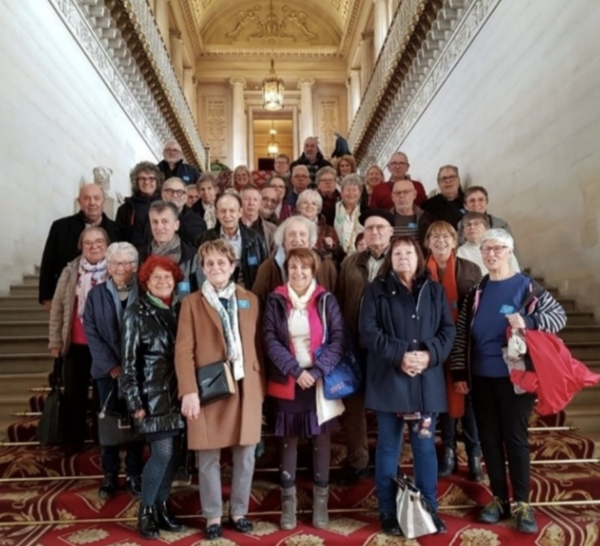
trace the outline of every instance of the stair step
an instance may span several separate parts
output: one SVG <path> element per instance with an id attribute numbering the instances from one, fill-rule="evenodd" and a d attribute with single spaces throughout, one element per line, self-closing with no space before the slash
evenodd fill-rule
<path id="1" fill-rule="evenodd" d="M 574 299 L 558 297 L 557 300 L 562 306 L 565 310 L 566 311 L 571 311 L 576 309 L 576 304 Z"/>
<path id="2" fill-rule="evenodd" d="M 576 310 L 567 311 L 567 326 L 588 325 L 596 325 L 593 312 L 589 311 Z"/>
<path id="3" fill-rule="evenodd" d="M 22 284 L 32 286 L 38 286 L 39 284 L 39 274 L 27 274 L 23 276 L 23 279 Z"/>
<path id="4" fill-rule="evenodd" d="M 31 320 L 38 321 L 49 321 L 49 312 L 45 310 L 45 308 L 36 302 L 36 306 L 10 307 L 0 308 L 0 321 L 27 321 Z"/>
<path id="5" fill-rule="evenodd" d="M 591 431 L 600 431 L 600 421 L 599 417 L 600 413 L 600 406 L 597 402 L 595 403 L 570 405 L 565 409 L 566 417 L 566 425 L 572 425 L 578 427 L 582 431 L 588 432 Z"/>
<path id="6" fill-rule="evenodd" d="M 33 336 L 48 335 L 48 320 L 36 320 L 14 321 L 9 321 L 3 320 L 0 316 L 0 336 L 16 336 L 20 335 Z"/>
<path id="7" fill-rule="evenodd" d="M 576 341 L 568 343 L 568 346 L 574 358 L 585 362 L 600 359 L 600 341 Z"/>
<path id="8" fill-rule="evenodd" d="M 46 335 L 10 336 L 0 336 L 0 354 L 5 353 L 41 353 L 48 350 L 48 336 L 46 332 Z"/>
<path id="9" fill-rule="evenodd" d="M 34 296 L 6 296 L 0 297 L 0 308 L 23 308 L 27 307 L 28 308 L 34 307 L 39 305 L 37 294 Z"/>
<path id="10" fill-rule="evenodd" d="M 568 325 L 558 334 L 560 338 L 568 344 L 573 342 L 588 341 L 600 341 L 600 325 Z"/>
<path id="11" fill-rule="evenodd" d="M 23 284 L 19 284 L 17 285 L 10 285 L 10 296 L 29 296 L 37 298 L 39 293 L 39 288 L 37 285 Z"/>
<path id="12" fill-rule="evenodd" d="M 34 373 L 51 373 L 54 360 L 47 349 L 45 352 L 33 353 L 0 354 L 0 378 L 5 374 L 19 374 L 24 373 L 29 374 Z"/>
<path id="13" fill-rule="evenodd" d="M 30 373 L 0 373 L 0 397 L 6 394 L 28 393 L 28 396 L 32 395 L 26 390 L 31 387 L 43 387 L 48 386 L 48 379 L 49 371 L 44 372 Z"/>
<path id="14" fill-rule="evenodd" d="M 575 395 L 569 405 L 570 408 L 573 405 L 582 405 L 591 404 L 600 401 L 600 383 L 592 386 L 584 388 L 580 392 Z M 600 418 L 600 406 L 598 412 Z"/>

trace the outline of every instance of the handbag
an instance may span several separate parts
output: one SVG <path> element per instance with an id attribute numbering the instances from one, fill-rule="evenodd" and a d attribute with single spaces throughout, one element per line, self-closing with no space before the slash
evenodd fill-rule
<path id="1" fill-rule="evenodd" d="M 206 405 L 227 398 L 235 393 L 235 384 L 230 365 L 228 361 L 219 361 L 196 369 L 196 376 L 199 392 L 200 405 Z"/>
<path id="2" fill-rule="evenodd" d="M 50 445 L 58 445 L 63 443 L 65 435 L 65 421 L 64 396 L 61 389 L 62 383 L 62 369 L 63 361 L 61 356 L 54 360 L 53 371 L 50 380 L 51 391 L 47 396 L 44 402 L 43 410 L 37 428 L 37 436 L 41 445 L 45 446 Z"/>
<path id="3" fill-rule="evenodd" d="M 277 399 L 288 400 L 295 400 L 295 381 L 292 376 L 288 376 L 285 383 L 280 383 L 273 380 L 269 379 L 267 383 L 267 395 Z"/>
<path id="4" fill-rule="evenodd" d="M 98 415 L 98 432 L 99 444 L 106 447 L 123 445 L 135 441 L 141 441 L 142 437 L 133 424 L 131 417 L 127 412 L 111 411 L 107 410 L 111 397 L 115 394 L 117 382 L 113 381 L 105 402 Z"/>
<path id="5" fill-rule="evenodd" d="M 414 483 L 405 474 L 399 473 L 394 479 L 398 486 L 396 498 L 397 510 L 397 517 L 400 528 L 404 536 L 409 539 L 413 539 L 422 536 L 436 533 L 437 529 L 432 517 L 432 510 L 429 504 L 423 497 L 421 493 Z"/>

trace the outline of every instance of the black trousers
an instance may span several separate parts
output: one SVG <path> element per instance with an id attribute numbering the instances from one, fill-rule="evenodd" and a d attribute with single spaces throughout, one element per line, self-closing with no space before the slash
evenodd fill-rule
<path id="1" fill-rule="evenodd" d="M 535 402 L 535 396 L 530 394 L 516 394 L 509 378 L 491 378 L 474 376 L 472 383 L 472 401 L 483 455 L 493 495 L 503 500 L 509 500 L 508 486 L 505 463 L 507 459 L 514 500 L 518 502 L 528 502 L 530 485 L 530 450 L 527 430 L 529 418 Z"/>
<path id="2" fill-rule="evenodd" d="M 64 358 L 63 373 L 65 413 L 67 417 L 66 435 L 65 442 L 75 446 L 82 444 L 88 436 L 87 423 L 87 413 L 89 406 L 89 387 L 91 383 L 91 371 L 92 359 L 88 345 L 72 344 Z"/>

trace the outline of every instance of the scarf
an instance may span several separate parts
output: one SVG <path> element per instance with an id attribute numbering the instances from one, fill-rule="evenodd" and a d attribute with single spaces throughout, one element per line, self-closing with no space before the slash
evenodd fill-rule
<path id="1" fill-rule="evenodd" d="M 165 245 L 159 246 L 154 239 L 151 244 L 151 253 L 154 255 L 165 256 L 173 260 L 177 264 L 180 262 L 182 253 L 182 247 L 180 237 L 177 234 L 170 242 Z"/>
<path id="2" fill-rule="evenodd" d="M 90 264 L 82 255 L 78 267 L 77 279 L 75 293 L 77 300 L 77 316 L 81 321 L 83 316 L 88 293 L 95 286 L 105 281 L 107 277 L 107 263 L 106 259 L 96 264 Z"/>
<path id="3" fill-rule="evenodd" d="M 338 235 L 340 242 L 340 244 L 346 254 L 351 254 L 354 250 L 354 242 L 358 234 L 362 232 L 364 228 L 360 225 L 359 220 L 361 213 L 359 204 L 357 204 L 354 210 L 351 214 L 347 213 L 342 201 L 339 201 L 335 207 L 334 227 Z M 345 236 L 346 232 L 345 227 L 346 217 L 350 217 L 352 228 L 347 239 Z"/>
<path id="4" fill-rule="evenodd" d="M 204 209 L 204 219 L 207 226 L 207 229 L 211 229 L 215 227 L 216 223 L 216 219 L 215 206 L 213 205 L 207 205 L 203 203 Z"/>
<path id="5" fill-rule="evenodd" d="M 109 278 L 106 286 L 115 306 L 116 313 L 119 326 L 120 328 L 124 311 L 122 304 L 121 294 L 118 290 L 112 278 Z M 138 285 L 136 280 L 133 277 L 127 296 L 126 308 L 136 301 L 139 295 Z"/>
<path id="6" fill-rule="evenodd" d="M 226 343 L 228 360 L 232 363 L 233 374 L 236 381 L 244 378 L 244 366 L 242 345 L 239 327 L 238 314 L 238 308 L 236 294 L 236 286 L 232 281 L 223 289 L 217 291 L 207 279 L 202 285 L 202 293 L 208 303 L 218 314 L 222 325 Z M 226 310 L 219 298 L 226 299 L 229 303 Z"/>
<path id="7" fill-rule="evenodd" d="M 442 279 L 440 280 L 438 276 L 438 270 L 437 263 L 431 254 L 427 260 L 426 266 L 430 273 L 431 279 L 442 284 L 447 301 L 449 305 L 454 322 L 456 323 L 458 319 L 458 301 L 459 297 L 455 274 L 455 269 L 456 265 L 454 252 L 452 252 L 447 262 L 445 271 Z"/>
<path id="8" fill-rule="evenodd" d="M 313 295 L 317 285 L 315 279 L 313 279 L 304 295 L 298 297 L 298 295 L 288 282 L 287 285 L 288 293 L 288 297 L 293 309 L 300 311 L 305 311 Z"/>

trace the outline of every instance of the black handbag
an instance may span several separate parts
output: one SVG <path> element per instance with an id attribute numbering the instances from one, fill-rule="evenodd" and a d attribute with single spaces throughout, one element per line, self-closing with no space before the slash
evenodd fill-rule
<path id="1" fill-rule="evenodd" d="M 65 421 L 64 396 L 61 389 L 62 383 L 62 368 L 63 362 L 62 357 L 57 357 L 54 362 L 52 374 L 50 378 L 50 383 L 51 391 L 45 399 L 42 413 L 37 428 L 37 436 L 41 445 L 59 445 L 63 443 L 65 438 Z"/>
<path id="2" fill-rule="evenodd" d="M 219 361 L 196 369 L 196 376 L 199 392 L 200 405 L 206 405 L 216 401 L 224 399 L 235 393 L 235 382 L 230 365 L 228 361 Z"/>
<path id="3" fill-rule="evenodd" d="M 113 381 L 104 405 L 98 415 L 98 436 L 100 445 L 106 447 L 123 445 L 131 442 L 143 440 L 133 423 L 125 407 L 123 411 L 108 411 L 108 405 L 112 396 L 115 395 L 116 387 L 115 389 L 116 382 Z"/>

